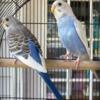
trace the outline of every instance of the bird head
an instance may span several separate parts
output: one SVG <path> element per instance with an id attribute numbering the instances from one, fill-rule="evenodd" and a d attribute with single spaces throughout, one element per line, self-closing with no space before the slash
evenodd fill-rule
<path id="1" fill-rule="evenodd" d="M 5 30 L 9 28 L 9 27 L 13 25 L 13 26 L 19 23 L 19 21 L 17 21 L 17 19 L 12 16 L 7 16 L 9 17 L 4 17 L 1 19 L 0 20 L 0 26 L 2 26 Z"/>
<path id="2" fill-rule="evenodd" d="M 72 9 L 65 1 L 61 0 L 58 0 L 54 1 L 54 2 L 51 7 L 51 11 L 54 15 L 56 19 L 57 20 L 62 17 L 66 15 L 67 16 L 74 16 Z"/>

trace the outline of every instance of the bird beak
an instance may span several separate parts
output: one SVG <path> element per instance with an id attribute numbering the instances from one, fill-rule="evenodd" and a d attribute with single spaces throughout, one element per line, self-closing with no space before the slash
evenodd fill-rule
<path id="1" fill-rule="evenodd" d="M 54 5 L 52 5 L 51 10 L 52 13 L 54 14 L 54 13 L 56 6 Z"/>

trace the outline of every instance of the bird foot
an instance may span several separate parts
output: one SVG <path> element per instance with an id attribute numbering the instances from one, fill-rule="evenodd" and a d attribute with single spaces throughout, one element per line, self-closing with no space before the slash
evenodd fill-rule
<path id="1" fill-rule="evenodd" d="M 61 59 L 65 59 L 66 60 L 68 56 L 66 53 L 65 55 L 61 55 L 60 58 Z"/>
<path id="2" fill-rule="evenodd" d="M 18 60 L 19 59 L 15 59 L 14 64 L 17 64 Z"/>
<path id="3" fill-rule="evenodd" d="M 60 56 L 60 59 L 69 60 L 73 59 L 72 58 L 72 54 L 71 53 L 67 51 L 66 54 Z"/>
<path id="4" fill-rule="evenodd" d="M 77 71 L 80 63 L 80 61 L 79 57 L 75 60 L 75 65 Z"/>

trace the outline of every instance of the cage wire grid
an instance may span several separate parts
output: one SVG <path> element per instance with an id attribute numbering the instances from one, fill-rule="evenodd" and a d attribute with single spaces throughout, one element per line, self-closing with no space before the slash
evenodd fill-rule
<path id="1" fill-rule="evenodd" d="M 50 11 L 51 5 L 52 4 L 54 0 L 1 0 L 0 3 L 0 17 L 9 16 L 9 15 L 13 15 L 23 23 L 37 38 L 42 47 L 44 57 L 48 59 L 59 59 L 59 56 L 65 53 L 65 49 L 63 47 L 60 43 L 58 36 L 56 22 L 53 15 L 52 15 Z M 28 69 L 16 68 L 0 68 L 0 100 L 54 100 L 55 98 L 52 92 L 48 89 L 46 85 L 43 81 L 37 74 L 36 72 L 31 69 L 27 68 Z M 90 75 L 90 71 L 88 70 L 82 71 L 66 70 L 62 68 L 63 69 L 52 69 L 48 70 L 48 74 L 50 75 L 51 79 L 61 93 L 64 98 L 64 100 L 89 100 L 89 86 L 90 78 L 89 80 Z M 90 33 L 89 35 L 90 29 L 90 25 L 92 25 L 94 30 L 93 35 L 95 40 L 93 45 L 93 49 L 94 59 L 99 61 L 100 57 L 100 32 L 99 28 L 100 24 L 99 7 L 100 2 L 98 1 L 94 1 L 93 4 L 93 23 L 90 23 L 89 19 L 90 17 L 89 12 L 90 14 L 90 0 L 69 0 L 72 8 L 74 12 L 77 17 L 82 23 L 87 34 L 87 38 L 88 42 L 90 39 Z M 9 52 L 6 36 L 7 36 L 3 29 L 0 29 L 0 33 L 1 37 L 4 32 L 0 49 L 0 57 L 3 58 L 14 58 Z M 93 81 L 93 100 L 100 100 L 100 80 L 98 80 L 94 78 Z M 98 74 L 99 76 L 99 72 L 98 70 Z"/>

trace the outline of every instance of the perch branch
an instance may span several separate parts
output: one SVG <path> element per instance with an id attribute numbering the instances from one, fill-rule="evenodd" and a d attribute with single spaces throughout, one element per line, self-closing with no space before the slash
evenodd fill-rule
<path id="1" fill-rule="evenodd" d="M 76 69 L 74 61 L 70 61 L 60 60 L 47 60 L 46 58 L 46 63 L 47 69 L 53 69 L 51 68 L 62 69 L 71 69 L 76 70 Z M 16 64 L 15 61 L 17 60 L 13 59 L 0 59 L 0 67 L 15 67 L 22 68 L 20 67 L 25 68 L 29 68 L 27 66 L 19 61 L 18 60 Z M 90 69 L 95 70 L 100 70 L 100 61 L 82 61 L 80 64 L 79 68 L 77 69 L 80 70 L 86 70 Z"/>

